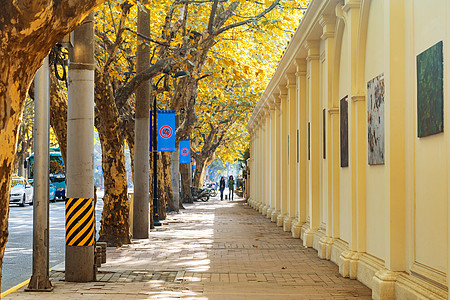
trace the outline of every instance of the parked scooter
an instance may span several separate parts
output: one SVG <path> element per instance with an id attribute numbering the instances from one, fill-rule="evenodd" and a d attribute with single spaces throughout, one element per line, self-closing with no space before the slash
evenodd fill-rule
<path id="1" fill-rule="evenodd" d="M 193 197 L 194 201 L 201 201 L 205 202 L 209 200 L 210 194 L 208 189 L 204 189 L 195 187 L 191 187 L 191 193 Z"/>

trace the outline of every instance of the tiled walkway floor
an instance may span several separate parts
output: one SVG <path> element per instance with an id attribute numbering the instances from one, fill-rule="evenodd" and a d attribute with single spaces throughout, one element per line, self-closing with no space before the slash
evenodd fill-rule
<path id="1" fill-rule="evenodd" d="M 63 281 L 64 273 L 60 271 L 50 272 L 55 291 L 48 293 L 25 293 L 22 289 L 10 295 L 6 299 L 94 299 L 259 299 L 371 299 L 371 290 L 357 281 L 341 277 L 335 264 L 329 261 L 318 259 L 316 250 L 304 248 L 300 240 L 293 238 L 287 233 L 241 201 L 219 201 L 213 199 L 205 203 L 188 204 L 181 214 L 169 215 L 163 226 L 150 234 L 150 240 L 135 240 L 134 244 L 115 249 L 108 249 L 108 262 L 101 267 L 95 283 L 67 283 Z"/>

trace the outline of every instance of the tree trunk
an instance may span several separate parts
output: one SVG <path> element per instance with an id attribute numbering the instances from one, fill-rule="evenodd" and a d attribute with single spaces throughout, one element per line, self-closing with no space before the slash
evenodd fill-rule
<path id="1" fill-rule="evenodd" d="M 202 186 L 202 182 L 201 181 L 202 175 L 205 171 L 206 165 L 206 159 L 202 158 L 204 157 L 197 156 L 196 159 L 196 168 L 194 172 L 194 176 L 192 185 L 195 187 L 200 187 Z"/>
<path id="2" fill-rule="evenodd" d="M 157 168 L 158 168 L 157 174 L 158 188 L 157 190 L 158 194 L 158 208 L 159 220 L 165 220 L 167 215 L 166 213 L 167 197 L 168 196 L 166 192 L 166 183 L 165 176 L 166 176 L 164 168 L 164 162 L 165 152 L 159 152 L 158 155 L 158 164 Z"/>
<path id="3" fill-rule="evenodd" d="M 193 200 L 190 188 L 191 185 L 190 174 L 192 172 L 191 168 L 191 164 L 180 164 L 181 184 L 181 192 L 182 202 L 187 203 L 193 203 Z"/>
<path id="4" fill-rule="evenodd" d="M 103 130 L 99 130 L 99 134 L 102 147 L 102 167 L 104 171 L 104 183 L 105 191 L 103 199 L 104 205 L 102 215 L 100 234 L 99 241 L 104 241 L 108 243 L 108 246 L 119 246 L 130 243 L 128 220 L 129 205 L 127 195 L 127 186 L 124 153 L 124 143 L 119 139 L 105 138 Z"/>
<path id="5" fill-rule="evenodd" d="M 119 246 L 130 243 L 129 228 L 128 220 L 129 216 L 129 207 L 127 193 L 127 185 L 125 161 L 124 150 L 124 138 L 121 130 L 121 124 L 118 111 L 115 105 L 113 94 L 108 79 L 109 74 L 102 74 L 97 70 L 95 74 L 96 126 L 98 131 L 102 149 L 102 164 L 105 190 L 103 199 L 104 203 L 99 240 L 107 242 L 110 246 Z"/>
<path id="6" fill-rule="evenodd" d="M 164 152 L 163 155 L 164 180 L 165 189 L 167 196 L 167 203 L 166 207 L 167 207 L 166 211 L 176 211 L 174 203 L 174 191 L 172 185 L 172 174 L 171 170 L 172 160 L 172 153 L 170 152 Z"/>
<path id="7" fill-rule="evenodd" d="M 179 212 L 180 204 L 180 189 L 179 180 L 180 176 L 179 169 L 179 147 L 177 146 L 172 154 L 170 167 L 173 196 L 173 210 L 171 211 Z M 170 210 L 170 204 L 169 206 L 169 212 Z"/>

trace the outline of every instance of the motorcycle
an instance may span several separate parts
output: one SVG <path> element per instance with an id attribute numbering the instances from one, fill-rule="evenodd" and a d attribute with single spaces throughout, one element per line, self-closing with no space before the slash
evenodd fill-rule
<path id="1" fill-rule="evenodd" d="M 201 201 L 205 202 L 209 200 L 210 194 L 208 189 L 204 189 L 195 187 L 191 187 L 191 193 L 193 197 L 194 201 Z"/>
<path id="2" fill-rule="evenodd" d="M 216 184 L 208 184 L 207 183 L 206 188 L 209 192 L 210 197 L 214 197 L 217 196 L 217 191 L 215 185 Z"/>

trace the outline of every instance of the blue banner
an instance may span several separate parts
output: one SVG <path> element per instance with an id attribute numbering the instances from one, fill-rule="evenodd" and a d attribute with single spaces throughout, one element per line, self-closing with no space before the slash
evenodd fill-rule
<path id="1" fill-rule="evenodd" d="M 158 128 L 157 145 L 157 151 L 167 152 L 171 152 L 175 151 L 175 110 L 159 110 L 157 117 Z"/>
<path id="2" fill-rule="evenodd" d="M 191 162 L 190 147 L 190 139 L 184 139 L 186 140 L 182 140 L 179 145 L 180 151 L 180 163 L 189 163 Z"/>

